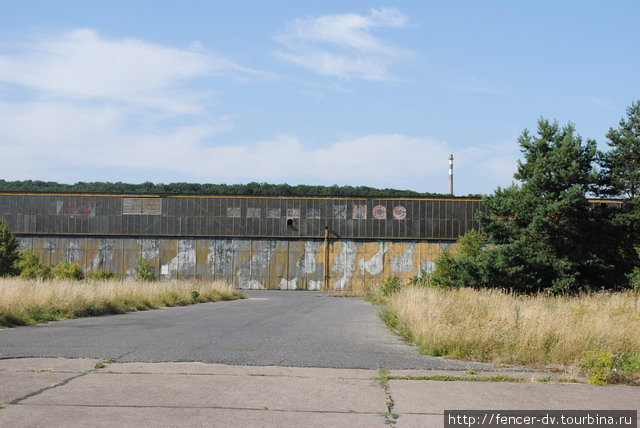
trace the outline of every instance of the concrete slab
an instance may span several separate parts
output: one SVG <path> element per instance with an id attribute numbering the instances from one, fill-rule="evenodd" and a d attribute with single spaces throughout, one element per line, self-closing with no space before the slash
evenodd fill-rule
<path id="1" fill-rule="evenodd" d="M 453 381 L 455 382 L 400 380 L 392 380 L 388 383 L 395 403 L 394 412 L 402 415 L 408 413 L 442 414 L 444 410 L 467 409 L 548 409 L 552 410 L 577 409 L 640 410 L 640 387 L 608 386 L 603 387 L 581 384 L 502 383 Z"/>
<path id="2" fill-rule="evenodd" d="M 61 372 L 71 372 L 80 373 L 94 368 L 95 364 L 100 360 L 96 359 L 79 359 L 57 358 L 18 358 L 16 359 L 0 359 L 0 371 L 38 371 Z"/>
<path id="3" fill-rule="evenodd" d="M 356 379 L 309 379 L 290 377 L 257 376 L 146 374 L 126 374 L 92 373 L 76 379 L 61 387 L 43 392 L 22 402 L 22 404 L 102 406 L 161 406 L 218 407 L 232 409 L 261 409 L 265 407 L 271 410 L 343 412 L 350 411 L 380 413 L 386 412 L 384 392 L 376 382 Z"/>
<path id="4" fill-rule="evenodd" d="M 39 372 L 0 372 L 0 403 L 8 403 L 12 401 L 25 396 L 29 394 L 60 383 L 76 375 L 75 373 L 61 373 Z"/>
<path id="5" fill-rule="evenodd" d="M 442 414 L 432 415 L 434 414 L 421 414 L 419 415 L 408 414 L 402 415 L 396 420 L 395 428 L 444 428 L 444 420 Z"/>
<path id="6" fill-rule="evenodd" d="M 261 427 L 366 427 L 385 428 L 384 417 L 376 414 L 306 412 L 296 412 L 261 410 L 248 410 L 193 408 L 100 407 L 14 405 L 1 410 L 0 426 L 17 428 L 24 427 L 103 427 L 108 428 L 115 427 Z"/>
<path id="7" fill-rule="evenodd" d="M 180 362 L 176 363 L 112 363 L 107 368 L 102 370 L 111 373 L 134 374 L 150 374 L 154 373 L 167 374 L 197 374 L 220 375 L 253 376 L 259 375 L 270 376 L 328 378 L 370 379 L 378 376 L 378 370 L 354 369 L 339 369 L 292 367 L 262 366 L 233 366 L 221 364 L 212 364 L 193 362 Z"/>

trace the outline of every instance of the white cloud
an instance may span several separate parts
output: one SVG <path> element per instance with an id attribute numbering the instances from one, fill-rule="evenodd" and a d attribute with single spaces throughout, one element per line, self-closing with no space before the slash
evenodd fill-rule
<path id="1" fill-rule="evenodd" d="M 331 75 L 346 79 L 356 78 L 368 80 L 389 80 L 387 69 L 391 61 L 405 55 L 407 51 L 396 47 L 373 35 L 372 31 L 378 28 L 399 28 L 407 25 L 408 17 L 394 8 L 370 9 L 368 16 L 351 13 L 345 14 L 333 14 L 316 17 L 299 18 L 290 23 L 285 30 L 276 35 L 275 39 L 287 49 L 277 53 L 280 57 L 293 63 L 321 74 Z"/>
<path id="2" fill-rule="evenodd" d="M 80 29 L 27 44 L 22 54 L 0 54 L 0 81 L 25 87 L 39 91 L 46 95 L 78 100 L 94 99 L 112 101 L 180 113 L 194 113 L 200 110 L 198 96 L 179 86 L 187 80 L 203 76 L 240 76 L 256 72 L 240 66 L 229 60 L 194 50 L 178 49 L 159 45 L 136 39 L 107 39 L 90 29 Z"/>
<path id="3" fill-rule="evenodd" d="M 400 134 L 368 135 L 334 141 L 319 147 L 312 147 L 293 136 L 280 136 L 264 141 L 248 141 L 238 144 L 222 144 L 217 136 L 233 127 L 232 119 L 225 116 L 214 118 L 199 113 L 204 103 L 188 88 L 195 78 L 215 75 L 235 78 L 257 74 L 232 62 L 203 52 L 201 47 L 183 50 L 131 39 L 107 40 L 91 30 L 78 30 L 28 45 L 28 50 L 18 54 L 0 53 L 0 80 L 12 88 L 27 88 L 22 98 L 6 97 L 0 104 L 0 151 L 3 159 L 2 180 L 39 179 L 67 182 L 104 180 L 137 182 L 151 180 L 167 182 L 181 180 L 227 183 L 257 181 L 321 184 L 342 184 L 405 188 L 435 192 L 446 192 L 448 154 L 453 150 L 448 144 L 431 139 Z M 394 48 L 372 36 L 368 30 L 382 26 L 395 27 L 406 25 L 406 17 L 393 9 L 373 10 L 367 15 L 331 15 L 317 19 L 317 25 L 304 34 L 302 21 L 297 39 L 337 46 L 349 51 L 342 64 L 334 65 L 333 73 L 344 77 L 387 78 L 385 59 L 395 56 Z M 495 186 L 497 175 L 504 176 L 499 152 L 467 150 L 456 153 L 457 165 L 478 174 L 478 178 L 462 173 L 456 184 L 459 193 L 478 192 Z M 326 51 L 329 58 L 336 60 L 336 56 Z M 369 60 L 371 67 L 363 70 Z"/>
<path id="4" fill-rule="evenodd" d="M 447 192 L 447 155 L 455 152 L 456 194 L 479 193 L 511 182 L 518 148 L 513 143 L 486 148 L 469 148 L 454 150 L 449 144 L 428 138 L 420 138 L 399 134 L 371 135 L 335 141 L 320 147 L 309 147 L 293 136 L 278 136 L 269 140 L 240 144 L 214 145 L 218 135 L 228 129 L 229 123 L 225 117 L 213 124 L 176 127 L 163 132 L 150 132 L 133 134 L 122 126 L 123 115 L 111 108 L 95 109 L 57 103 L 34 103 L 17 108 L 12 104 L 0 104 L 0 149 L 3 154 L 2 179 L 41 179 L 67 182 L 105 180 L 118 181 L 145 181 L 154 176 L 156 181 L 183 181 L 236 183 L 254 181 L 299 184 L 341 184 L 404 188 L 433 192 Z M 108 171 L 108 178 L 100 176 L 97 171 Z"/>

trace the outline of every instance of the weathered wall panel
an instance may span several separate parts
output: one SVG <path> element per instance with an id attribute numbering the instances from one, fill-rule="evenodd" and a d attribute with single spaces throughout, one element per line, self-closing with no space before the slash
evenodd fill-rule
<path id="1" fill-rule="evenodd" d="M 21 250 L 29 250 L 37 254 L 46 266 L 63 260 L 78 264 L 87 271 L 102 269 L 112 270 L 120 277 L 130 277 L 135 274 L 134 267 L 140 258 L 148 260 L 156 276 L 165 279 L 193 278 L 200 279 L 220 279 L 228 281 L 243 289 L 279 289 L 318 290 L 323 288 L 324 261 L 324 242 L 319 240 L 231 239 L 186 238 L 177 239 L 162 238 L 26 236 L 18 238 Z M 441 247 L 451 244 L 422 241 L 373 241 L 331 240 L 329 246 L 330 290 L 360 290 L 379 286 L 387 275 L 396 274 L 406 279 L 425 269 L 430 270 L 434 259 L 441 253 Z"/>
<path id="2" fill-rule="evenodd" d="M 347 198 L 177 196 L 160 196 L 41 194 L 0 193 L 0 218 L 4 219 L 14 233 L 22 235 L 43 235 L 173 237 L 322 238 L 325 226 L 330 227 L 336 236 L 343 239 L 416 239 L 453 240 L 475 225 L 475 213 L 486 211 L 480 200 L 467 198 L 448 199 L 392 198 L 385 199 Z"/>
<path id="3" fill-rule="evenodd" d="M 292 289 L 318 290 L 324 287 L 325 263 L 329 271 L 329 288 L 337 290 L 355 290 L 378 286 L 388 275 L 396 274 L 406 279 L 423 270 L 431 273 L 437 256 L 467 230 L 478 228 L 476 214 L 487 210 L 479 199 L 385 198 L 228 197 L 37 194 L 0 193 L 0 216 L 19 239 L 22 250 L 31 249 L 48 266 L 63 260 L 81 265 L 86 270 L 109 269 L 122 277 L 134 275 L 134 268 L 141 257 L 148 260 L 157 277 L 166 279 L 179 278 L 223 279 L 243 288 Z M 325 261 L 324 226 L 331 228 L 328 261 Z M 620 203 L 615 201 L 599 201 L 603 203 Z"/>

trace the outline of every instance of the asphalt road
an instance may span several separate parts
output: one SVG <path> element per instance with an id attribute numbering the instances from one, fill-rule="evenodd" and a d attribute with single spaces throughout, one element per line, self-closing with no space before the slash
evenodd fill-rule
<path id="1" fill-rule="evenodd" d="M 100 317 L 61 321 L 38 325 L 0 330 L 0 359 L 32 357 L 97 358 L 115 358 L 119 362 L 200 362 L 238 365 L 349 368 L 378 369 L 381 365 L 389 369 L 414 369 L 457 370 L 489 368 L 490 365 L 448 360 L 420 355 L 415 348 L 395 336 L 377 317 L 378 308 L 359 298 L 331 297 L 325 293 L 290 291 L 247 291 L 245 300 L 211 303 Z"/>

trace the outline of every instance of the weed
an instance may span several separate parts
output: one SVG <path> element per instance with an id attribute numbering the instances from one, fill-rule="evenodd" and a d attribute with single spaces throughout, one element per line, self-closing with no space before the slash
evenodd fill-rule
<path id="1" fill-rule="evenodd" d="M 92 271 L 87 273 L 86 275 L 87 279 L 93 280 L 100 281 L 110 280 L 115 278 L 115 274 L 113 271 L 107 270 L 103 270 L 99 269 L 99 270 Z"/>
<path id="2" fill-rule="evenodd" d="M 106 358 L 96 363 L 94 367 L 95 370 L 104 368 L 108 365 L 115 361 L 115 359 L 113 358 Z"/>
<path id="3" fill-rule="evenodd" d="M 470 369 L 466 370 L 465 369 L 465 374 L 468 375 L 474 375 L 476 374 L 476 370 Z"/>
<path id="4" fill-rule="evenodd" d="M 617 356 L 609 352 L 599 349 L 586 350 L 579 366 L 588 372 L 587 382 L 596 385 L 604 385 L 612 383 L 626 383 L 631 384 L 638 383 L 638 379 L 634 379 L 640 370 L 640 357 L 629 355 Z"/>
<path id="5" fill-rule="evenodd" d="M 397 275 L 393 275 L 386 278 L 383 284 L 380 289 L 381 294 L 386 297 L 391 295 L 395 293 L 401 289 L 403 285 L 401 278 Z"/>
<path id="6" fill-rule="evenodd" d="M 586 364 L 584 370 L 592 372 L 592 382 L 640 384 L 640 294 L 632 292 L 607 292 L 569 296 L 531 295 L 518 295 L 503 291 L 465 288 L 441 289 L 430 287 L 405 287 L 385 298 L 386 303 L 377 314 L 394 331 L 416 345 L 422 354 L 510 365 L 526 365 L 543 369 L 551 365 L 568 367 Z M 597 349 L 610 354 L 609 360 L 602 356 L 581 364 L 586 350 Z"/>
<path id="7" fill-rule="evenodd" d="M 525 382 L 525 379 L 514 377 L 501 375 L 489 376 L 481 376 L 473 377 L 450 375 L 435 375 L 431 376 L 392 376 L 388 377 L 388 380 L 413 380 L 446 381 L 460 381 L 483 382 Z"/>
<path id="8" fill-rule="evenodd" d="M 0 327 L 7 327 L 40 323 L 69 318 L 124 313 L 129 311 L 153 309 L 168 306 L 191 304 L 201 302 L 240 299 L 242 295 L 232 290 L 230 285 L 221 281 L 207 282 L 183 282 L 169 283 L 165 282 L 143 283 L 132 281 L 51 281 L 29 280 L 18 278 L 0 278 Z M 194 291 L 199 295 L 193 299 Z"/>
<path id="9" fill-rule="evenodd" d="M 375 305 L 382 305 L 386 303 L 386 300 L 380 293 L 376 292 L 367 292 L 365 295 L 365 300 Z"/>
<path id="10" fill-rule="evenodd" d="M 135 280 L 137 281 L 148 282 L 155 281 L 156 278 L 151 268 L 149 260 L 143 258 L 139 258 L 136 266 L 133 267 L 135 274 Z"/>
<path id="11" fill-rule="evenodd" d="M 53 279 L 60 280 L 81 280 L 85 277 L 82 269 L 80 266 L 65 261 L 61 261 L 54 265 L 50 270 L 50 274 Z"/>

